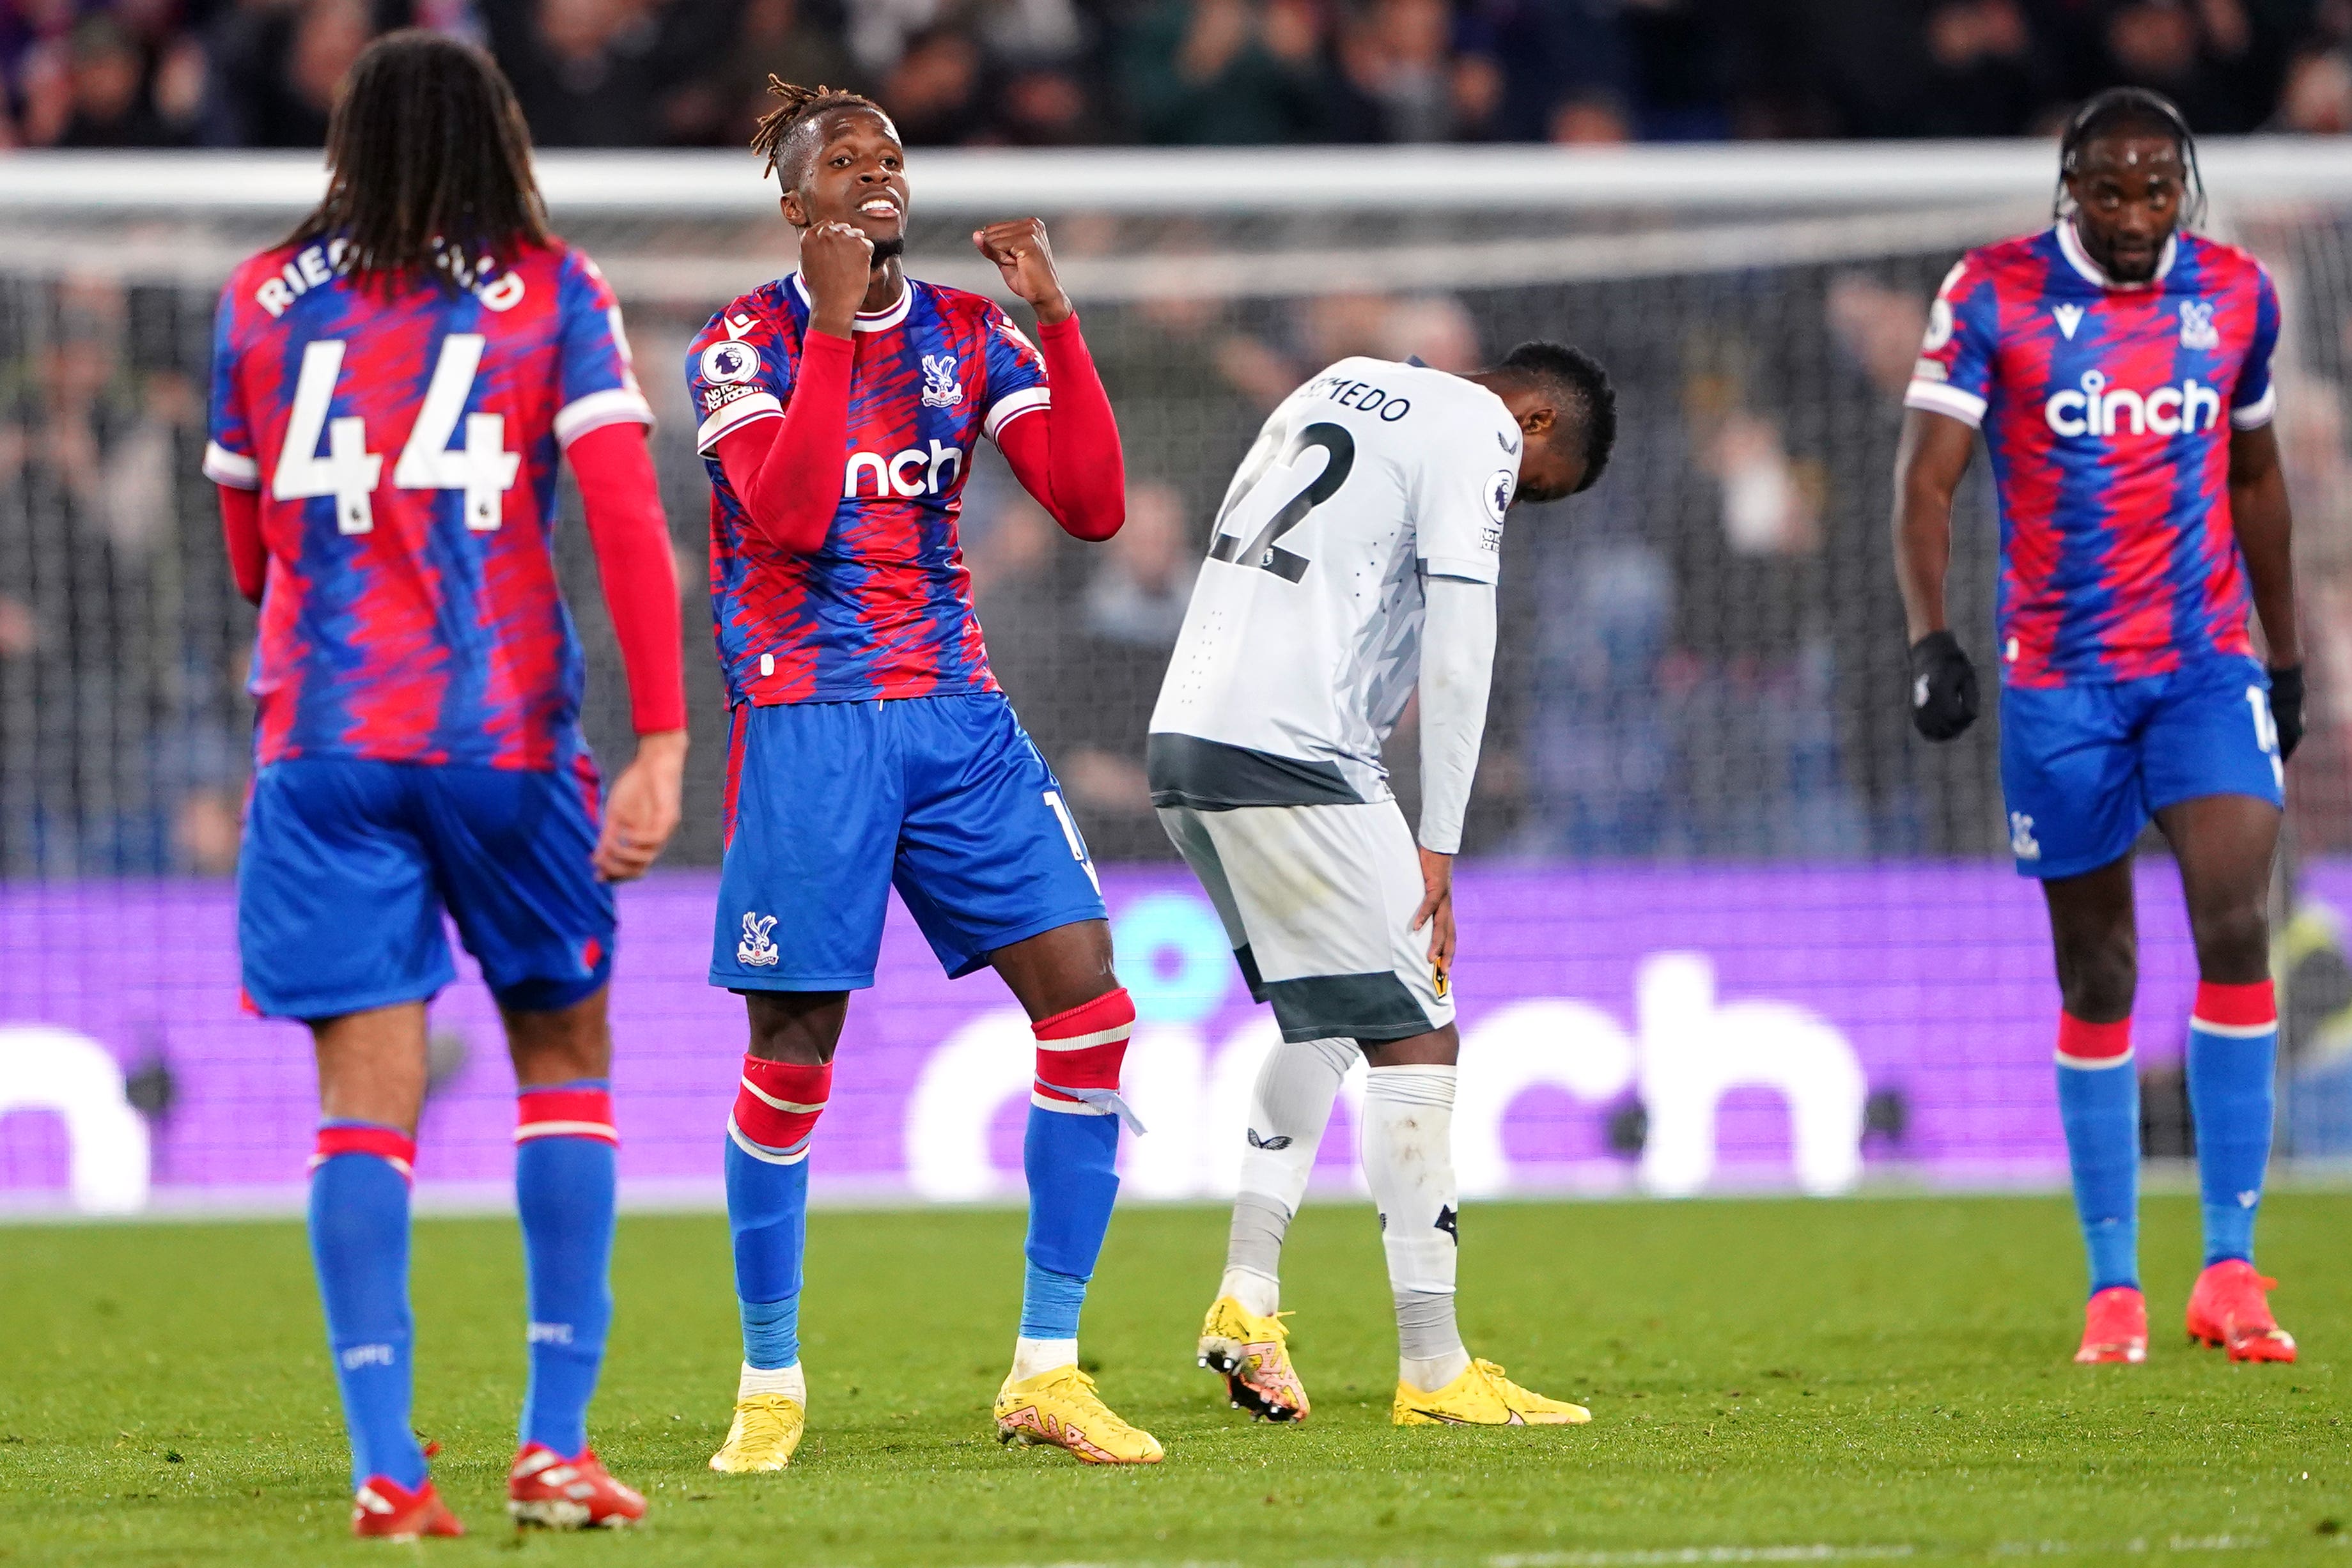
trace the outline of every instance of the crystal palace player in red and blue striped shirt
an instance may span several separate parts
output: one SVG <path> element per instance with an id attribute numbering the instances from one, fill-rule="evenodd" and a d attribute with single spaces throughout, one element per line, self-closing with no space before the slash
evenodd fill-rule
<path id="1" fill-rule="evenodd" d="M 2167 99 L 2129 88 L 2096 97 L 2072 121 L 2063 144 L 2059 209 L 2053 228 L 1969 253 L 1944 281 L 1906 402 L 1895 529 L 1910 634 L 1915 725 L 1934 741 L 1957 737 L 1976 713 L 1975 673 L 1944 617 L 1952 497 L 1980 428 L 1998 486 L 2002 534 L 1999 616 L 2002 778 L 2017 869 L 2042 880 L 2063 1002 L 2056 1051 L 2058 1092 L 2092 1278 L 2080 1362 L 2141 1362 L 2147 1337 L 2137 1260 L 2137 1092 L 2129 1041 L 2136 956 L 2130 850 L 2151 818 L 2172 846 L 2182 875 L 2200 975 L 2187 1059 L 2203 1199 L 2206 1263 L 2188 1306 L 2189 1333 L 2241 1360 L 2293 1361 L 2294 1343 L 2274 1322 L 2251 1254 L 2271 1134 L 2276 1028 L 2264 908 L 2283 806 L 2284 763 L 2301 734 L 2302 683 L 2289 556 L 2290 515 L 2272 422 L 2279 300 L 2265 268 L 2247 253 L 2190 231 L 2202 196 L 2189 129 Z M 2261 619 L 2271 667 L 2254 658 L 2249 611 Z"/>
<path id="2" fill-rule="evenodd" d="M 260 1012 L 306 1020 L 315 1035 L 322 1117 L 311 1173 L 311 1239 L 352 1443 L 356 1532 L 375 1537 L 458 1533 L 412 1436 L 407 1187 L 426 1071 L 425 1001 L 454 977 L 443 913 L 453 915 L 504 1013 L 519 1083 L 517 1191 L 529 1268 L 530 1378 L 509 1502 L 519 1520 L 558 1526 L 628 1523 L 645 1510 L 587 1448 L 584 1424 L 609 1322 L 614 1167 L 605 999 L 616 925 L 610 882 L 643 873 L 676 826 L 685 742 L 679 608 L 669 543 L 644 435 L 651 415 L 634 379 L 613 295 L 587 258 L 548 234 L 515 99 L 486 56 L 426 33 L 382 39 L 359 60 L 331 131 L 329 194 L 288 241 L 237 268 L 218 310 L 207 474 L 218 484 L 236 580 L 261 612 L 253 665 L 257 763 L 239 869 L 239 933 L 246 992 Z M 571 460 L 627 671 L 639 750 L 599 812 L 598 777 L 578 729 L 583 664 L 551 553 L 558 456 Z"/>
<path id="3" fill-rule="evenodd" d="M 780 100 L 753 141 L 781 182 L 782 216 L 800 235 L 800 267 L 719 311 L 689 350 L 687 371 L 712 487 L 711 598 L 733 715 L 725 808 L 727 833 L 710 980 L 746 997 L 751 1031 L 724 1150 L 744 1351 L 733 1427 L 712 1468 L 732 1472 L 782 1469 L 802 1437 L 807 1401 L 796 1340 L 809 1148 L 828 1091 L 849 991 L 873 984 L 887 897 L 894 883 L 950 976 L 993 966 L 1031 1015 L 1038 1049 L 1024 1160 L 1031 1194 L 1027 1279 L 1014 1364 L 995 1406 L 1002 1436 L 1055 1444 L 1092 1462 L 1153 1462 L 1160 1445 L 1107 1410 L 1076 1363 L 1077 1317 L 1116 1195 L 1119 1071 L 1135 1010 L 1115 977 L 1104 904 L 1058 784 L 992 677 L 958 541 L 960 499 L 980 440 L 993 439 L 1019 480 L 1074 537 L 1108 539 L 1124 521 L 1123 465 L 1117 427 L 1038 222 L 1021 219 L 976 232 L 974 244 L 1037 313 L 1037 345 L 983 297 L 906 278 L 901 267 L 908 195 L 902 145 L 887 116 L 862 97 L 770 81 Z"/>

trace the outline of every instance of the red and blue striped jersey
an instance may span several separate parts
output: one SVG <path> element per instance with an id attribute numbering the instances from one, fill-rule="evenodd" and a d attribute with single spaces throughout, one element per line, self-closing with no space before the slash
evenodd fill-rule
<path id="1" fill-rule="evenodd" d="M 1043 357 L 995 304 L 978 295 L 908 279 L 894 307 L 857 317 L 843 465 L 836 473 L 808 475 L 809 483 L 839 486 L 840 500 L 820 550 L 798 556 L 771 547 L 751 524 L 714 452 L 719 438 L 748 423 L 782 417 L 795 382 L 811 306 L 797 271 L 742 297 L 712 318 L 688 350 L 687 374 L 712 488 L 710 585 L 717 639 L 731 703 L 763 705 L 940 695 L 994 690 L 957 534 L 961 495 L 979 438 L 1049 402 Z"/>
<path id="2" fill-rule="evenodd" d="M 551 548 L 558 454 L 584 432 L 623 420 L 650 424 L 611 290 L 586 256 L 561 244 L 525 248 L 506 269 L 487 263 L 469 287 L 454 294 L 426 283 L 388 298 L 338 276 L 335 241 L 278 247 L 246 261 L 229 279 L 215 319 L 206 475 L 219 484 L 257 489 L 268 567 L 249 689 L 257 700 L 257 761 L 326 757 L 541 769 L 559 766 L 574 747 L 583 669 L 574 629 L 559 591 Z"/>
<path id="3" fill-rule="evenodd" d="M 1939 289 L 1906 402 L 1981 428 L 1995 476 L 2000 518 L 2001 568 L 1997 615 L 2004 681 L 2017 686 L 2046 686 L 2143 678 L 2219 655 L 2250 653 L 2249 591 L 2232 527 L 2228 481 L 2231 433 L 2266 424 L 2274 409 L 2270 361 L 2279 328 L 2278 298 L 2266 269 L 2246 251 L 2184 231 L 2168 243 L 2149 284 L 2114 284 L 2084 251 L 2070 220 L 2050 230 L 1969 252 Z"/>

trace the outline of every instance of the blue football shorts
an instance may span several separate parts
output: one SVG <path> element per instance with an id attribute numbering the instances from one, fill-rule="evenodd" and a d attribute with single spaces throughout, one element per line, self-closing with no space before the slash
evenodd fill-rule
<path id="1" fill-rule="evenodd" d="M 1093 866 L 1055 778 L 1000 692 L 875 701 L 738 706 L 734 712 L 727 773 L 726 832 L 710 983 L 734 990 L 847 990 L 873 985 L 889 888 L 895 885 L 946 972 L 957 977 L 985 967 L 991 952 L 1068 924 L 1107 917 Z"/>
<path id="2" fill-rule="evenodd" d="M 572 766 L 549 771 L 346 759 L 289 759 L 263 767 L 251 791 L 238 869 L 239 936 L 245 992 L 268 1016 L 313 1019 L 430 998 L 456 977 L 443 916 L 446 910 L 503 1008 L 529 1011 L 562 1009 L 591 995 L 608 981 L 616 931 L 614 895 L 591 865 L 598 831 L 598 779 L 583 751 Z"/>
<path id="3" fill-rule="evenodd" d="M 2132 680 L 2046 687 L 2001 689 L 2001 768 L 2012 851 L 2019 873 L 2048 880 L 2095 871 L 2126 855 L 2154 814 L 2184 800 L 2212 795 L 2248 795 L 2284 807 L 2284 776 L 2263 668 L 2249 657 L 2208 659 L 2165 674 Z"/>

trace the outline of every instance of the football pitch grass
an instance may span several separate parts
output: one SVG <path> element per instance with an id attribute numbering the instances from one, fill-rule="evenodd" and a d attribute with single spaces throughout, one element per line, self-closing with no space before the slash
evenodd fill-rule
<path id="1" fill-rule="evenodd" d="M 301 1229 L 294 1221 L 16 1227 L 0 1235 L 0 1563 L 1446 1563 L 1505 1568 L 1677 1563 L 1992 1559 L 2352 1561 L 2352 1194 L 2289 1191 L 2265 1206 L 2262 1259 L 2305 1358 L 2294 1367 L 2236 1367 L 2182 1343 L 2179 1313 L 2198 1260 L 2192 1202 L 2151 1198 L 2144 1244 L 2156 1339 L 2145 1367 L 2072 1367 L 2081 1270 L 2068 1206 L 2055 1197 L 1472 1205 L 1463 1226 L 1462 1316 L 1468 1344 L 1534 1388 L 1591 1404 L 1584 1428 L 1398 1429 L 1387 1424 L 1394 1346 L 1372 1214 L 1358 1205 L 1311 1203 L 1292 1234 L 1286 1297 L 1315 1415 L 1299 1427 L 1255 1426 L 1222 1404 L 1192 1349 L 1223 1252 L 1222 1210 L 1139 1207 L 1119 1214 L 1087 1312 L 1084 1351 L 1113 1406 L 1161 1437 L 1169 1458 L 1152 1469 L 1087 1469 L 1055 1451 L 1000 1448 L 988 1420 L 1016 1316 L 1022 1217 L 1008 1211 L 821 1212 L 813 1218 L 803 1337 L 814 1405 L 810 1437 L 787 1473 L 722 1478 L 705 1467 L 728 1422 L 737 1358 L 724 1222 L 713 1216 L 625 1217 L 617 1248 L 618 1322 L 592 1431 L 615 1472 L 650 1495 L 648 1524 L 633 1537 L 515 1536 L 502 1516 L 502 1484 L 521 1380 L 520 1264 L 511 1219 L 424 1219 L 415 1242 L 420 1429 L 443 1445 L 436 1474 L 474 1536 L 402 1548 L 346 1540 L 346 1462 Z"/>

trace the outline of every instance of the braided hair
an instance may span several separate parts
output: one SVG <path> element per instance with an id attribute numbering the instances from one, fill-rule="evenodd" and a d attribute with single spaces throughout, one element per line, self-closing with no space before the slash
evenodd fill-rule
<path id="1" fill-rule="evenodd" d="M 766 91 L 781 102 L 759 119 L 750 143 L 751 152 L 765 158 L 762 175 L 773 173 L 787 191 L 796 186 L 800 172 L 787 152 L 788 142 L 802 127 L 813 125 L 823 113 L 837 109 L 856 109 L 869 111 L 891 125 L 888 116 L 877 101 L 855 91 L 821 85 L 813 89 L 787 82 L 771 73 Z"/>
<path id="2" fill-rule="evenodd" d="M 522 246 L 550 243 L 551 233 L 531 166 L 530 136 L 512 89 L 492 59 L 479 50 L 432 32 L 405 28 L 370 45 L 354 65 L 346 94 L 332 112 L 326 146 L 330 182 L 324 197 L 286 239 L 289 245 L 339 238 L 338 269 L 388 296 L 429 279 L 453 293 L 473 278 L 485 259 L 509 266 Z"/>
<path id="3" fill-rule="evenodd" d="M 2116 87 L 2098 93 L 2081 107 L 2067 124 L 2060 141 L 2060 173 L 2053 202 L 2053 217 L 2066 217 L 2074 208 L 2066 181 L 2078 172 L 2082 150 L 2098 136 L 2123 130 L 2147 131 L 2171 138 L 2178 147 L 2186 176 L 2180 226 L 2194 229 L 2202 225 L 2208 205 L 2193 135 L 2182 111 L 2166 96 L 2142 87 Z"/>

